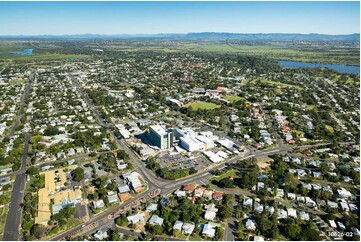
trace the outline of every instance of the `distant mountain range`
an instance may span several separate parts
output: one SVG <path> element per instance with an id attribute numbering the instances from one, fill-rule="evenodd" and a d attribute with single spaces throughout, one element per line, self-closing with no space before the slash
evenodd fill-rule
<path id="1" fill-rule="evenodd" d="M 85 34 L 63 35 L 16 35 L 12 36 L 8 35 L 0 35 L 0 39 L 35 39 L 39 40 L 74 39 L 98 39 L 96 38 L 105 39 L 136 39 L 140 38 L 149 39 L 161 39 L 204 40 L 210 39 L 213 40 L 232 39 L 254 41 L 291 41 L 295 40 L 314 41 L 360 41 L 360 34 L 358 33 L 343 35 L 332 35 L 312 33 L 310 34 L 301 34 L 293 33 L 295 34 L 275 33 L 258 33 L 254 34 L 236 33 L 207 32 L 201 32 L 199 33 L 191 33 L 183 34 L 171 33 L 149 34 L 117 34 L 113 35 L 99 34 Z"/>

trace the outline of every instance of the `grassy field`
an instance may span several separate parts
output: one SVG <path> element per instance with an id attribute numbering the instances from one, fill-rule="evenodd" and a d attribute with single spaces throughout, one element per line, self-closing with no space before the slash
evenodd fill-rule
<path id="1" fill-rule="evenodd" d="M 194 110 L 203 109 L 215 109 L 220 107 L 221 106 L 213 103 L 199 101 L 197 102 L 192 102 L 185 105 L 185 107 L 190 107 Z"/>
<path id="2" fill-rule="evenodd" d="M 325 130 L 329 133 L 332 134 L 334 133 L 334 128 L 333 127 L 328 125 L 324 125 Z"/>
<path id="3" fill-rule="evenodd" d="M 197 236 L 196 234 L 193 238 L 193 236 L 189 236 L 189 240 L 192 241 L 201 241 L 202 240 L 201 236 L 197 234 Z"/>
<path id="4" fill-rule="evenodd" d="M 50 53 L 47 53 L 43 54 L 34 54 L 27 56 L 6 56 L 2 57 L 0 54 L 0 59 L 8 59 L 24 61 L 28 61 L 45 60 L 59 60 L 71 58 L 75 58 L 80 60 L 84 59 L 88 59 L 89 57 L 88 55 L 84 55 L 64 54 Z"/>
<path id="5" fill-rule="evenodd" d="M 221 97 L 228 101 L 232 103 L 234 103 L 240 100 L 244 99 L 244 98 L 237 96 L 223 96 Z"/>
<path id="6" fill-rule="evenodd" d="M 266 80 L 261 80 L 262 83 L 271 84 L 269 85 L 279 86 L 285 88 L 292 88 L 296 89 L 300 91 L 304 89 L 303 88 L 299 86 L 295 85 L 294 85 L 278 82 Z"/>
<path id="7" fill-rule="evenodd" d="M 113 51 L 151 51 L 174 52 L 202 52 L 225 53 L 231 53 L 248 55 L 253 56 L 265 57 L 276 60 L 288 60 L 308 62 L 330 63 L 339 64 L 359 64 L 360 59 L 359 54 L 359 49 L 344 49 L 326 46 L 318 48 L 289 46 L 285 45 L 281 46 L 263 45 L 251 45 L 205 44 L 200 44 L 188 43 L 190 44 L 174 45 L 157 45 L 135 46 L 120 46 L 116 45 L 106 46 L 106 49 Z"/>
<path id="8" fill-rule="evenodd" d="M 210 180 L 212 180 L 218 181 L 224 178 L 232 176 L 236 176 L 236 170 L 232 169 L 231 169 L 227 171 L 221 175 L 216 177 L 214 177 Z"/>
<path id="9" fill-rule="evenodd" d="M 23 84 L 27 82 L 23 79 L 16 79 L 18 80 L 13 80 L 9 81 L 9 84 L 15 85 L 18 84 Z"/>

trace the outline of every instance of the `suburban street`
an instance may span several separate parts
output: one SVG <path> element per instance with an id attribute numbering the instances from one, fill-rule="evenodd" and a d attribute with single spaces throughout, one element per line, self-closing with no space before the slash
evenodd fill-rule
<path id="1" fill-rule="evenodd" d="M 8 215 L 6 221 L 4 233 L 3 240 L 8 241 L 19 241 L 19 229 L 21 221 L 21 215 L 22 211 L 21 204 L 23 199 L 25 186 L 26 182 L 26 173 L 20 173 L 16 176 L 14 184 L 10 203 Z M 26 134 L 24 149 L 20 171 L 26 169 L 27 157 L 29 146 L 29 141 L 31 136 L 30 132 Z"/>
<path id="2" fill-rule="evenodd" d="M 27 133 L 25 138 L 23 155 L 22 156 L 20 169 L 19 169 L 14 182 L 12 195 L 10 202 L 8 215 L 6 219 L 5 228 L 3 238 L 3 240 L 8 241 L 15 241 L 19 240 L 19 229 L 21 221 L 21 215 L 22 211 L 21 204 L 23 199 L 26 180 L 26 176 L 25 172 L 26 170 L 27 158 L 29 147 L 29 143 L 31 135 L 30 133 Z M 16 129 L 19 125 L 21 117 L 23 112 L 24 106 L 29 94 L 34 76 L 32 74 L 29 78 L 22 101 L 20 105 L 19 113 L 17 117 L 14 125 L 10 133 L 10 136 L 13 136 Z"/>

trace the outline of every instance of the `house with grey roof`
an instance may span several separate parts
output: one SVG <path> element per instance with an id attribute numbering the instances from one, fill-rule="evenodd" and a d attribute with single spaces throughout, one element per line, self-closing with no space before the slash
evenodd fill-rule
<path id="1" fill-rule="evenodd" d="M 152 216 L 149 221 L 150 224 L 153 225 L 160 225 L 160 227 L 163 223 L 164 221 L 165 220 L 157 215 L 152 215 Z"/>

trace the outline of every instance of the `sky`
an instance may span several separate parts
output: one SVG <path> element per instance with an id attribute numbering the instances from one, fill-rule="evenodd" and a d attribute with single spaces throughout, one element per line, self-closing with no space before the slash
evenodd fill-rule
<path id="1" fill-rule="evenodd" d="M 45 34 L 54 35 L 91 33 L 96 34 L 145 34 L 168 33 L 211 32 L 256 33 L 299 33 L 342 34 L 359 33 L 360 25 L 360 4 L 357 0 L 353 2 L 0 2 L 0 35 L 40 35 Z"/>

